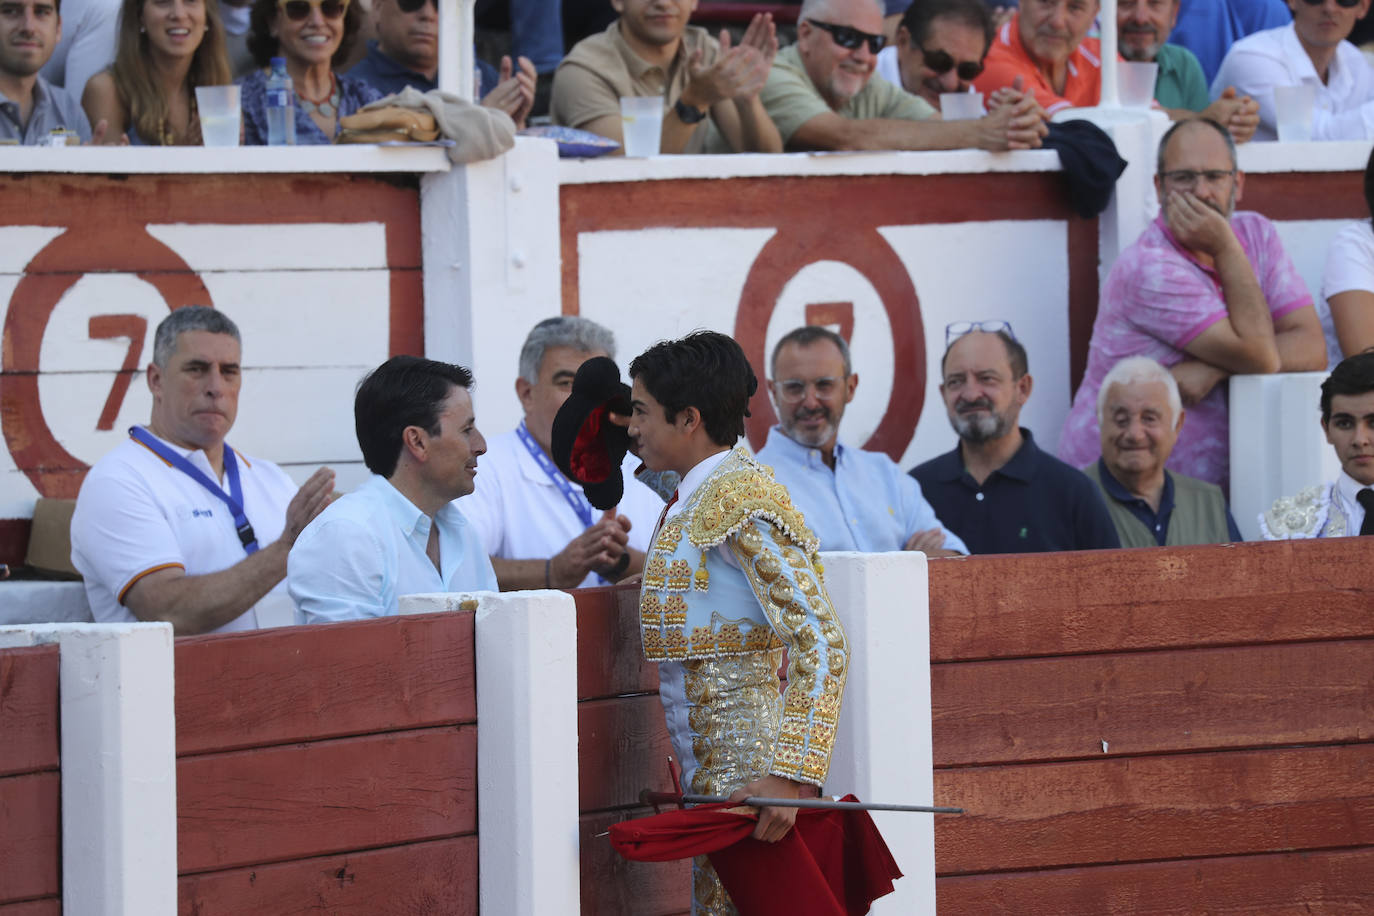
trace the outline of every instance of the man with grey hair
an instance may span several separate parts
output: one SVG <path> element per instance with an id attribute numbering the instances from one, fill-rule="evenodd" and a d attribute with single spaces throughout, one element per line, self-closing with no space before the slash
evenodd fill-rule
<path id="1" fill-rule="evenodd" d="M 1235 211 L 1244 185 L 1230 132 L 1212 120 L 1200 118 L 1176 122 L 1160 141 L 1155 186 L 1161 212 L 1136 241 L 1121 251 L 1105 280 L 1089 346 L 1087 367 L 1060 438 L 1059 457 L 1081 468 L 1099 455 L 1098 394 L 1108 370 L 1127 356 L 1148 356 L 1170 368 L 1190 416 L 1174 451 L 1171 468 L 1225 488 L 1229 475 L 1229 423 L 1225 381 L 1233 374 L 1307 371 L 1325 368 L 1327 347 L 1313 300 L 1271 221 L 1257 213 Z"/>
<path id="2" fill-rule="evenodd" d="M 1101 457 L 1083 470 L 1099 487 L 1123 547 L 1174 546 L 1235 542 L 1243 540 L 1218 486 L 1164 469 L 1185 420 L 1178 385 L 1170 371 L 1149 357 L 1131 357 L 1118 362 L 1103 380 L 1097 406 L 1101 435 Z"/>
<path id="3" fill-rule="evenodd" d="M 260 625 L 259 612 L 283 611 L 283 621 L 290 621 L 290 600 L 282 586 L 290 548 L 301 531 L 330 502 L 335 474 L 327 468 L 318 469 L 299 489 L 279 467 L 267 461 L 242 455 L 224 442 L 236 418 L 241 379 L 241 337 L 233 322 L 212 307 L 192 306 L 174 310 L 156 329 L 153 358 L 145 376 L 154 400 L 148 427 L 133 426 L 129 437 L 90 469 L 81 487 L 71 524 L 72 563 L 82 574 L 96 622 L 169 621 L 178 635 L 253 629 Z"/>
<path id="4" fill-rule="evenodd" d="M 841 335 L 822 326 L 802 326 L 781 337 L 772 354 L 769 387 L 779 420 L 756 458 L 773 467 L 776 479 L 784 484 L 820 542 L 820 550 L 878 552 L 918 549 L 935 558 L 969 553 L 963 542 L 942 526 L 915 479 L 904 473 L 888 455 L 849 447 L 838 442 L 839 422 L 856 392 L 859 379 L 853 368 L 847 343 Z"/>
<path id="5" fill-rule="evenodd" d="M 760 99 L 789 150 L 909 149 L 914 150 L 972 148 L 998 150 L 1038 148 L 1047 131 L 1043 113 L 1033 97 L 1012 86 L 988 96 L 990 113 L 982 118 L 945 122 L 929 103 L 876 75 L 877 56 L 885 41 L 882 31 L 884 8 L 880 0 L 805 0 L 798 15 L 797 42 L 778 53 Z"/>
<path id="6" fill-rule="evenodd" d="M 489 553 L 501 589 L 572 588 L 608 584 L 642 569 L 645 550 L 664 501 L 632 475 L 636 460 L 627 456 L 624 497 L 617 508 L 599 513 L 588 502 L 579 485 L 565 478 L 550 456 L 553 419 L 571 391 L 573 380 L 583 361 L 599 356 L 614 358 L 615 346 L 613 332 L 590 320 L 575 316 L 561 316 L 540 321 L 531 331 L 522 346 L 515 388 L 525 416 L 514 430 L 491 438 L 474 493 L 460 500 L 460 508 L 477 529 Z"/>

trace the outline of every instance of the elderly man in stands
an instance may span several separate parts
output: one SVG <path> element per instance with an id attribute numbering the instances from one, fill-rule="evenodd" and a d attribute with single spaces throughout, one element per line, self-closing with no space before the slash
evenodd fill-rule
<path id="1" fill-rule="evenodd" d="M 1260 516 L 1261 533 L 1266 540 L 1275 540 L 1374 534 L 1374 351 L 1368 351 L 1343 359 L 1321 386 L 1321 424 L 1327 440 L 1333 446 L 1342 469 L 1335 481 L 1307 488 L 1292 497 L 1281 498 Z"/>
<path id="2" fill-rule="evenodd" d="M 1240 99 L 1233 87 L 1226 88 L 1215 102 L 1210 102 L 1207 80 L 1196 57 L 1186 47 L 1166 42 L 1178 18 L 1180 0 L 1120 0 L 1117 10 L 1121 54 L 1129 61 L 1157 63 L 1158 67 L 1154 98 L 1173 120 L 1191 117 L 1198 113 L 1226 125 L 1237 143 L 1245 142 L 1252 137 L 1259 123 L 1258 103 L 1248 97 Z"/>
<path id="3" fill-rule="evenodd" d="M 1171 546 L 1235 542 L 1243 540 L 1218 486 L 1164 469 L 1185 418 L 1177 384 L 1170 372 L 1156 361 L 1146 357 L 1132 357 L 1121 361 L 1107 374 L 1098 398 L 1098 412 L 1101 429 L 1101 457 L 1083 471 L 1098 484 L 1123 547 Z"/>
<path id="4" fill-rule="evenodd" d="M 959 322 L 947 328 L 947 348 L 941 362 L 941 391 L 951 424 L 960 440 L 954 449 L 911 470 L 939 518 L 975 553 L 1021 553 L 1118 547 L 1120 543 L 1097 488 L 1083 473 L 1039 449 L 1029 430 L 1018 426 L 1020 412 L 1033 390 L 1027 355 L 1006 322 Z"/>
<path id="5" fill-rule="evenodd" d="M 461 366 L 410 356 L 394 356 L 361 381 L 355 396 L 355 427 L 364 462 L 373 475 L 357 489 L 334 502 L 305 529 L 289 554 L 288 587 L 296 608 L 297 623 L 312 624 L 397 615 L 401 595 L 472 590 L 496 591 L 496 580 L 481 540 L 453 501 L 472 492 L 479 458 L 485 451 L 485 441 L 477 429 L 470 394 L 472 375 Z"/>
<path id="6" fill-rule="evenodd" d="M 754 16 L 739 44 L 733 46 L 725 30 L 718 41 L 701 28 L 687 25 L 696 0 L 611 0 L 620 17 L 603 32 L 578 42 L 557 67 L 552 85 L 551 114 L 554 124 L 582 129 L 623 143 L 620 97 L 663 96 L 665 106 L 659 150 L 664 153 L 781 152 L 783 143 L 758 98 L 778 46 L 770 13 Z"/>
<path id="7" fill-rule="evenodd" d="M 991 113 L 981 118 L 945 122 L 927 100 L 906 92 L 873 72 L 885 38 L 881 35 L 883 11 L 881 0 L 804 0 L 799 15 L 797 43 L 779 52 L 761 97 L 789 150 L 922 149 L 980 148 L 990 150 L 1038 148 L 1047 130 L 1040 110 L 1032 98 L 1012 89 L 988 97 Z"/>
<path id="8" fill-rule="evenodd" d="M 437 88 L 439 15 L 438 0 L 373 0 L 372 13 L 378 39 L 368 42 L 366 56 L 348 71 L 348 75 L 368 83 L 384 95 L 399 93 L 409 85 L 424 93 Z M 477 90 L 483 106 L 504 110 L 512 119 L 521 130 L 534 102 L 537 76 L 534 64 L 525 57 L 518 57 L 518 69 L 512 66 L 511 57 L 502 57 L 500 73 L 479 59 L 476 66 Z"/>
<path id="9" fill-rule="evenodd" d="M 588 359 L 599 356 L 614 358 L 615 344 L 613 332 L 586 318 L 562 316 L 542 321 L 531 330 L 521 350 L 515 389 L 525 415 L 515 429 L 491 439 L 481 477 L 473 494 L 462 501 L 461 508 L 483 540 L 502 590 L 600 586 L 639 572 L 664 500 L 632 475 L 639 461 L 627 455 L 624 494 L 618 508 L 596 513 L 579 486 L 566 478 L 553 461 L 550 452 L 554 417 L 568 397 L 578 368 Z"/>
<path id="10" fill-rule="evenodd" d="M 841 336 L 824 327 L 806 326 L 790 331 L 776 345 L 772 355 L 770 388 L 779 419 L 756 458 L 773 467 L 776 479 L 786 486 L 796 505 L 820 540 L 820 550 L 877 552 L 918 549 L 933 557 L 961 555 L 969 552 L 961 540 L 943 527 L 922 494 L 920 485 L 885 454 L 848 447 L 838 442 L 839 424 L 858 387 L 858 374 L 853 370 L 848 345 Z"/>
<path id="11" fill-rule="evenodd" d="M 972 81 L 980 74 L 993 32 L 993 21 L 988 5 L 981 0 L 916 0 L 905 11 L 896 30 L 895 39 L 877 55 L 876 74 L 924 100 L 938 111 L 941 93 L 961 93 L 970 91 Z"/>
<path id="12" fill-rule="evenodd" d="M 1326 365 L 1326 343 L 1312 299 L 1271 222 L 1257 213 L 1234 212 L 1244 186 L 1231 135 L 1215 121 L 1196 119 L 1178 122 L 1164 135 L 1159 148 L 1155 185 L 1161 211 L 1144 233 L 1118 256 L 1105 283 L 1090 343 L 1087 369 L 1072 404 L 1060 443 L 1060 457 L 1080 467 L 1097 457 L 1099 434 L 1096 406 L 1103 379 L 1112 366 L 1127 356 L 1150 356 L 1171 369 L 1190 413 L 1168 465 L 1174 470 L 1225 487 L 1229 476 L 1229 428 L 1225 381 L 1231 374 L 1319 370 Z"/>
<path id="13" fill-rule="evenodd" d="M 60 0 L 0 0 L 0 141 L 29 145 L 44 145 L 54 130 L 75 132 L 84 143 L 91 140 L 90 124 L 76 96 L 54 86 L 38 73 L 52 55 L 61 35 Z"/>
<path id="14" fill-rule="evenodd" d="M 82 485 L 71 523 L 72 563 L 82 575 L 96 622 L 169 621 L 177 635 L 254 629 L 273 598 L 285 608 L 284 579 L 289 551 L 303 528 L 329 503 L 334 472 L 320 468 L 299 490 L 281 469 L 267 461 L 242 455 L 224 441 L 235 422 L 241 381 L 239 329 L 224 314 L 205 306 L 175 309 L 155 330 L 153 359 L 145 375 L 154 400 L 148 427 L 133 426 L 129 437 L 93 466 Z"/>
<path id="15" fill-rule="evenodd" d="M 1277 139 L 1276 87 L 1311 86 L 1316 94 L 1311 117 L 1311 138 L 1315 140 L 1365 140 L 1374 138 L 1374 69 L 1359 49 L 1346 40 L 1356 24 L 1369 11 L 1371 0 L 1288 0 L 1293 17 L 1292 23 L 1248 36 L 1233 45 L 1223 61 L 1212 86 L 1214 96 L 1229 85 L 1259 100 L 1261 125 L 1255 136 L 1264 140 Z"/>

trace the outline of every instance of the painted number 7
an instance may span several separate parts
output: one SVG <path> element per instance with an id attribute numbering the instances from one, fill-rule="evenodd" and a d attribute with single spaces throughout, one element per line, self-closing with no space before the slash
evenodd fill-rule
<path id="1" fill-rule="evenodd" d="M 134 314 L 115 314 L 111 315 L 94 316 L 89 319 L 89 338 L 94 339 L 112 339 L 127 338 L 129 346 L 122 366 L 116 374 L 111 390 L 98 420 L 97 430 L 105 431 L 112 429 L 130 385 L 134 374 L 140 363 L 141 352 L 146 333 L 147 321 L 143 316 Z"/>

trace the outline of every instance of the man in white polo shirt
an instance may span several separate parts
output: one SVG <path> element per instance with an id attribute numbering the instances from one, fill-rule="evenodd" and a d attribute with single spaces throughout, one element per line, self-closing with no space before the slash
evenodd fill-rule
<path id="1" fill-rule="evenodd" d="M 663 506 L 663 500 L 632 475 L 638 460 L 627 456 L 624 496 L 614 511 L 595 511 L 578 485 L 566 479 L 549 455 L 554 417 L 572 390 L 573 379 L 583 362 L 599 355 L 614 358 L 615 344 L 612 332 L 593 321 L 573 315 L 543 320 L 533 328 L 522 347 L 515 387 L 525 415 L 515 430 L 492 438 L 475 491 L 461 502 L 461 509 L 481 534 L 502 589 L 587 587 L 606 584 L 640 571 L 649 539 Z"/>
<path id="2" fill-rule="evenodd" d="M 128 438 L 91 468 L 82 485 L 71 524 L 72 562 L 83 576 L 94 619 L 99 622 L 169 621 L 178 635 L 253 629 L 259 625 L 257 611 L 274 592 L 285 603 L 284 579 L 289 548 L 307 523 L 327 505 L 333 488 L 333 471 L 322 467 L 299 489 L 277 465 L 239 453 L 224 442 L 235 420 L 241 380 L 241 338 L 235 323 L 213 308 L 196 306 L 174 310 L 155 331 L 153 360 L 145 375 L 154 400 L 148 427 L 133 427 Z"/>

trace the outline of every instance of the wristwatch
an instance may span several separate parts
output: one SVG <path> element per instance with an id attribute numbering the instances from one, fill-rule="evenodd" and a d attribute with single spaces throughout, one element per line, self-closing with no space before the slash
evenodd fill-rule
<path id="1" fill-rule="evenodd" d="M 706 116 L 706 111 L 701 110 L 687 104 L 680 97 L 674 104 L 674 111 L 681 122 L 685 124 L 695 124 L 703 120 Z"/>

